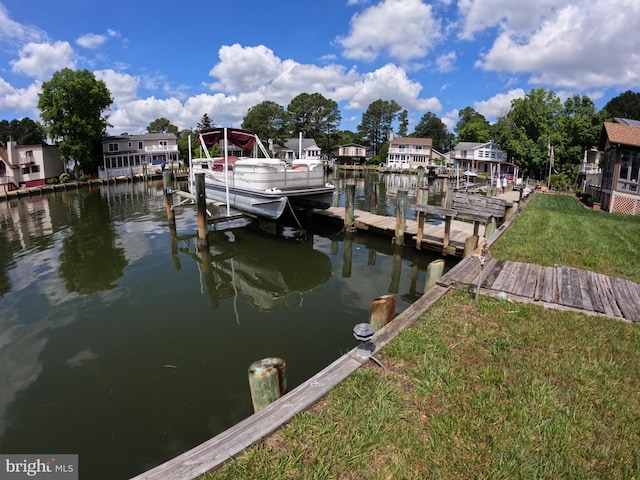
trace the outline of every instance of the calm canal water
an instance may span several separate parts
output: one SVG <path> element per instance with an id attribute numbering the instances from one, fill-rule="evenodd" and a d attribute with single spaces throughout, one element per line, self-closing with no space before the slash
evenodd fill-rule
<path id="1" fill-rule="evenodd" d="M 389 240 L 359 234 L 346 243 L 338 226 L 323 231 L 308 225 L 306 237 L 288 226 L 281 235 L 268 223 L 210 232 L 210 251 L 203 255 L 196 247 L 197 220 L 192 206 L 176 211 L 177 232 L 168 229 L 161 185 L 136 183 L 77 190 L 0 202 L 0 453 L 78 453 L 81 479 L 127 479 L 188 450 L 253 414 L 246 371 L 254 360 L 277 355 L 287 361 L 287 382 L 292 389 L 356 345 L 352 332 L 354 324 L 367 321 L 369 305 L 378 295 L 397 294 L 397 314 L 422 295 L 427 264 L 439 257 L 407 247 L 394 255 Z M 357 177 L 357 208 L 367 208 L 369 186 L 381 180 L 376 177 Z M 394 210 L 391 203 L 395 181 L 382 181 L 379 199 L 382 212 Z M 335 178 L 339 186 L 355 179 Z"/>

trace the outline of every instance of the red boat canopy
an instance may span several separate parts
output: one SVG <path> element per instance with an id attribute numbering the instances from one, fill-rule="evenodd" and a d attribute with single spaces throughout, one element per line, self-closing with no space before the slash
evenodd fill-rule
<path id="1" fill-rule="evenodd" d="M 199 134 L 207 147 L 211 147 L 224 139 L 224 132 L 227 131 L 227 139 L 229 142 L 246 151 L 250 151 L 256 143 L 256 137 L 254 133 L 249 131 L 233 128 L 210 128 L 201 130 Z"/>

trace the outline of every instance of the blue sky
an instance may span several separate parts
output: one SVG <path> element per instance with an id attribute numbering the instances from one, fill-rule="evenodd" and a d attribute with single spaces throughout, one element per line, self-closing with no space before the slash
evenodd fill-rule
<path id="1" fill-rule="evenodd" d="M 460 110 L 470 105 L 490 121 L 507 112 L 511 101 L 540 86 L 552 90 L 563 99 L 575 94 L 588 95 L 601 109 L 608 100 L 627 90 L 639 91 L 640 81 L 640 1 L 634 0 L 331 0 L 265 1 L 178 3 L 154 0 L 0 0 L 0 120 L 29 117 L 38 121 L 37 96 L 44 81 L 61 68 L 88 69 L 107 84 L 114 98 L 109 133 L 142 133 L 152 120 L 164 116 L 180 128 L 193 128 L 206 112 L 216 125 L 239 126 L 249 107 L 269 99 L 285 107 L 299 92 L 319 93 L 338 102 L 342 116 L 342 128 L 354 131 L 368 105 L 377 99 L 394 100 L 409 112 L 410 132 L 426 111 L 436 114 L 453 130 Z"/>

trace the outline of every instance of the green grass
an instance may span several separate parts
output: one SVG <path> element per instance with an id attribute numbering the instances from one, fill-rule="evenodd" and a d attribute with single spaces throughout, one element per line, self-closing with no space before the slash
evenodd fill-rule
<path id="1" fill-rule="evenodd" d="M 414 326 L 387 345 L 379 357 L 389 370 L 385 371 L 371 363 L 351 375 L 314 408 L 298 416 L 273 435 L 203 479 L 369 479 L 424 478 L 469 479 L 640 478 L 640 328 L 636 325 L 584 316 L 573 312 L 546 310 L 534 304 L 514 304 L 483 296 L 477 306 L 473 297 L 460 291 L 447 295 Z"/>
<path id="2" fill-rule="evenodd" d="M 412 327 L 401 333 L 378 354 L 387 371 L 370 362 L 332 390 L 327 397 L 264 440 L 202 479 L 450 479 L 613 479 L 640 479 L 640 325 L 572 312 L 546 309 L 535 304 L 518 304 L 482 296 L 476 305 L 473 295 L 460 291 L 447 294 Z M 549 265 L 562 264 L 639 281 L 640 219 L 587 210 L 574 197 L 558 195 L 535 195 L 491 251 L 498 258 Z"/>
<path id="3" fill-rule="evenodd" d="M 606 275 L 620 277 L 640 283 L 640 217 L 596 211 L 584 208 L 577 198 L 567 195 L 550 195 L 536 194 L 529 202 L 506 232 L 493 246 L 491 250 L 493 257 L 548 266 L 558 264 L 598 272 Z"/>

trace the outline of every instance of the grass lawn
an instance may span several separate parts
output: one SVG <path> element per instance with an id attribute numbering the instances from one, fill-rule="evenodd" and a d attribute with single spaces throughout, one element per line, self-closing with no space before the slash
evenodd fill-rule
<path id="1" fill-rule="evenodd" d="M 299 415 L 275 433 L 202 479 L 476 479 L 559 479 L 640 479 L 640 325 L 572 312 L 546 309 L 533 303 L 519 304 L 482 296 L 476 305 L 474 295 L 458 291 L 449 293 L 419 319 L 415 326 L 402 332 L 378 354 L 387 371 L 370 362 L 358 370 L 310 410 Z M 640 226 L 638 219 L 587 210 L 571 196 L 536 195 L 492 250 L 494 256 L 546 265 L 563 264 L 639 281 L 639 260 L 633 256 L 639 250 Z"/>
<path id="2" fill-rule="evenodd" d="M 625 278 L 640 284 L 640 217 L 596 211 L 585 208 L 574 196 L 551 194 L 535 194 L 508 230 L 491 248 L 492 255 L 498 258 L 550 266 L 557 264 L 593 271 L 607 275 Z"/>

